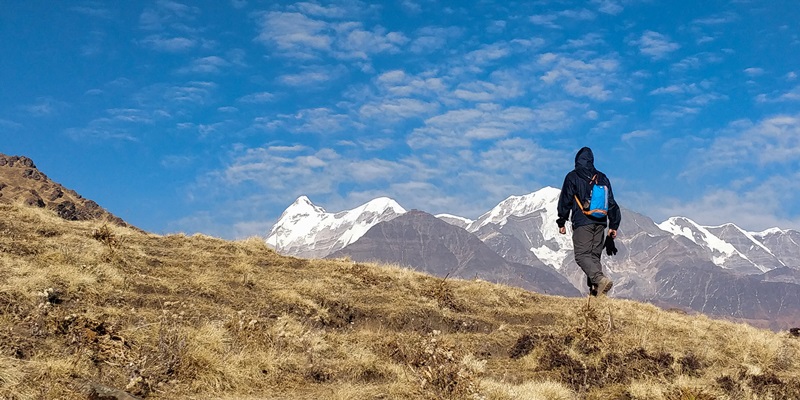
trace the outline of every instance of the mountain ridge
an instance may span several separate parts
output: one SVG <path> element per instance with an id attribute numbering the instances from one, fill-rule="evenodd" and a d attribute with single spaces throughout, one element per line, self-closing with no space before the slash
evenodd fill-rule
<path id="1" fill-rule="evenodd" d="M 85 220 L 104 220 L 116 225 L 133 227 L 126 222 L 103 208 L 92 200 L 86 199 L 73 190 L 69 189 L 54 181 L 38 169 L 32 159 L 24 156 L 11 156 L 0 153 L 0 203 L 21 203 L 25 205 L 53 210 L 63 219 L 76 221 Z"/>
<path id="2" fill-rule="evenodd" d="M 777 304 L 778 299 L 764 298 L 777 296 L 784 291 L 771 284 L 780 282 L 795 285 L 799 283 L 792 271 L 800 271 L 800 232 L 775 228 L 759 232 L 748 232 L 733 224 L 704 227 L 685 217 L 672 217 L 659 224 L 643 215 L 622 207 L 623 220 L 616 243 L 619 253 L 612 257 L 603 256 L 604 271 L 616 282 L 611 294 L 616 297 L 630 298 L 659 304 L 672 302 L 672 306 L 700 311 L 710 309 L 722 317 L 744 319 L 759 325 L 779 329 L 775 321 L 800 320 L 800 303 L 782 311 L 778 319 L 764 320 L 772 314 L 745 305 L 750 303 Z M 555 220 L 559 189 L 548 187 L 526 195 L 510 196 L 474 221 L 451 214 L 439 214 L 441 221 L 466 230 L 475 236 L 506 261 L 523 265 L 545 264 L 562 275 L 579 291 L 586 294 L 585 276 L 573 259 L 571 234 L 562 235 L 557 232 Z M 756 277 L 745 282 L 750 287 L 733 310 L 726 302 L 731 300 L 725 291 L 704 292 L 703 284 L 717 280 L 734 282 L 739 275 Z M 367 257 L 362 249 L 361 258 L 392 262 L 391 258 L 379 258 L 380 246 L 375 246 L 373 257 Z M 711 308 L 704 308 L 691 300 L 699 297 Z M 790 268 L 784 272 L 767 273 L 777 268 Z M 359 241 L 351 235 L 350 246 Z M 677 287 L 677 283 L 690 283 L 685 287 Z M 520 280 L 517 284 L 522 286 L 527 284 Z M 488 263 L 484 268 L 492 269 Z"/>

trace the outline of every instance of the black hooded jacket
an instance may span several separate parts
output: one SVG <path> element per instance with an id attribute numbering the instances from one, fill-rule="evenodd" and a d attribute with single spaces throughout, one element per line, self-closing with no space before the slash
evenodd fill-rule
<path id="1" fill-rule="evenodd" d="M 619 207 L 614 198 L 610 182 L 606 175 L 594 168 L 594 157 L 591 149 L 587 147 L 582 147 L 575 156 L 575 169 L 567 174 L 563 183 L 558 204 L 558 216 L 557 223 L 559 227 L 563 227 L 572 214 L 572 228 L 592 224 L 607 224 L 610 229 L 618 230 L 621 220 L 621 215 Z M 597 183 L 606 186 L 608 190 L 608 210 L 607 217 L 597 218 L 585 215 L 575 201 L 575 194 L 580 199 L 590 198 L 591 190 L 590 180 L 597 175 Z"/>

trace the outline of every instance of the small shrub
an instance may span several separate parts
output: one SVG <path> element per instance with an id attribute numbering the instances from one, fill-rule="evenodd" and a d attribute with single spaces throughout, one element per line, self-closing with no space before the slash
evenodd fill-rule
<path id="1" fill-rule="evenodd" d="M 117 237 L 111 229 L 108 224 L 104 224 L 99 228 L 95 229 L 92 234 L 92 238 L 108 246 L 109 250 L 112 251 L 120 243 Z"/>

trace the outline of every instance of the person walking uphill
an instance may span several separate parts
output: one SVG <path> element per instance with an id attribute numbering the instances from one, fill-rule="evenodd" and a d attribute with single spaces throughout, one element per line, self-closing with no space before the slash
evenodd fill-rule
<path id="1" fill-rule="evenodd" d="M 621 219 L 620 209 L 613 196 L 610 182 L 606 175 L 595 168 L 593 152 L 589 147 L 583 147 L 577 153 L 575 159 L 575 169 L 566 175 L 559 198 L 557 225 L 561 234 L 566 234 L 565 222 L 571 217 L 573 232 L 572 236 L 575 260 L 586 275 L 591 294 L 595 295 L 599 294 L 606 295 L 612 288 L 613 282 L 602 273 L 601 252 L 605 246 L 609 255 L 617 252 L 613 244 Z M 608 239 L 604 242 L 606 225 L 608 229 Z"/>

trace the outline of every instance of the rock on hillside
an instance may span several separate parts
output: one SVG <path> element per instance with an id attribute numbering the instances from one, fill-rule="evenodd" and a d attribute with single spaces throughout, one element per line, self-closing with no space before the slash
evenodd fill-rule
<path id="1" fill-rule="evenodd" d="M 74 191 L 66 188 L 50 179 L 43 173 L 39 171 L 31 159 L 23 156 L 11 156 L 0 154 L 0 203 L 20 203 L 30 206 L 45 208 L 55 211 L 62 218 L 68 220 L 106 220 L 119 226 L 129 226 L 126 222 L 102 208 L 96 202 L 84 198 Z"/>

